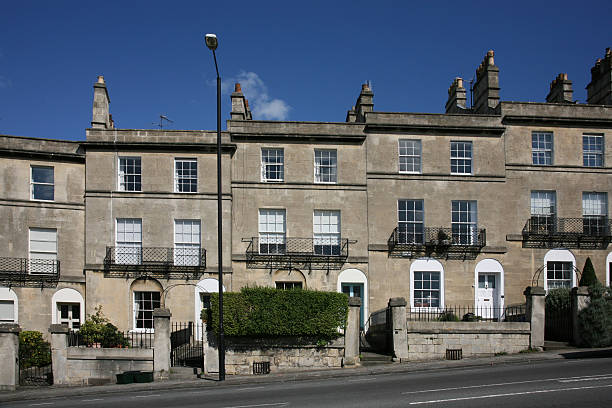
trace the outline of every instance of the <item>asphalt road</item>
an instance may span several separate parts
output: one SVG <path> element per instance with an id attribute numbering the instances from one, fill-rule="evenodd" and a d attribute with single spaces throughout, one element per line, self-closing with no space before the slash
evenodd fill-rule
<path id="1" fill-rule="evenodd" d="M 63 408 L 126 407 L 150 408 L 161 407 L 249 408 L 284 407 L 518 407 L 522 408 L 535 407 L 612 407 L 612 358 L 591 358 L 496 366 L 467 369 L 448 369 L 415 373 L 395 373 L 314 380 L 234 385 L 218 384 L 211 386 L 183 389 L 142 392 L 103 393 L 96 395 L 55 398 L 7 403 L 3 407 L 59 407 Z"/>

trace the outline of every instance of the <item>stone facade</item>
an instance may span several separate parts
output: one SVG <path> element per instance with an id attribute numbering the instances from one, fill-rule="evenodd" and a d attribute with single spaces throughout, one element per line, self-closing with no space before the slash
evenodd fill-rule
<path id="1" fill-rule="evenodd" d="M 249 285 L 294 287 L 343 292 L 362 298 L 363 324 L 371 311 L 386 307 L 389 298 L 405 297 L 407 310 L 487 303 L 498 308 L 524 302 L 523 290 L 528 286 L 576 285 L 579 271 L 590 256 L 599 280 L 609 285 L 611 260 L 609 219 L 612 107 L 608 102 L 612 81 L 607 80 L 609 53 L 592 69 L 592 104 L 570 103 L 572 82 L 564 75 L 557 76 L 550 88 L 549 102 L 500 102 L 500 57 L 488 52 L 477 70 L 473 101 L 468 104 L 466 86 L 461 78 L 453 79 L 445 114 L 376 112 L 372 88 L 364 84 L 344 123 L 255 121 L 239 85 L 231 95 L 232 111 L 222 138 L 223 237 L 224 289 L 234 291 Z M 214 131 L 116 129 L 111 117 L 109 92 L 102 77 L 94 85 L 92 121 L 84 142 L 76 142 L 0 136 L 0 214 L 5 221 L 0 227 L 1 301 L 14 302 L 20 327 L 45 332 L 50 323 L 74 324 L 99 307 L 122 330 L 148 330 L 154 307 L 170 307 L 175 321 L 196 321 L 207 293 L 217 290 L 216 135 Z M 31 229 L 54 230 L 57 279 L 20 271 L 9 259 L 29 260 L 33 255 Z M 53 200 L 37 200 L 32 198 L 32 167 L 53 168 Z M 545 211 L 549 221 L 542 236 L 534 223 Z M 424 271 L 437 288 L 419 292 Z M 177 171 L 178 162 L 194 163 L 193 174 Z M 62 303 L 81 317 L 62 318 Z M 602 225 L 594 229 L 583 223 L 597 216 Z M 198 256 L 180 249 L 197 247 Z M 479 287 L 483 278 L 496 287 Z"/>

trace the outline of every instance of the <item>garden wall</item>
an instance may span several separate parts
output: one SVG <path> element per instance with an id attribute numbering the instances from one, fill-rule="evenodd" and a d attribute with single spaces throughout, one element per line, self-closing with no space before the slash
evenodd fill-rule
<path id="1" fill-rule="evenodd" d="M 66 371 L 65 373 L 67 381 L 62 384 L 71 385 L 92 385 L 116 382 L 116 375 L 128 371 L 153 371 L 153 349 L 127 348 L 99 348 L 67 347 Z"/>
<path id="2" fill-rule="evenodd" d="M 431 322 L 407 321 L 408 360 L 421 360 L 442 359 L 446 358 L 446 349 L 461 350 L 463 357 L 478 356 L 491 356 L 497 353 L 516 353 L 530 348 L 530 322 Z"/>

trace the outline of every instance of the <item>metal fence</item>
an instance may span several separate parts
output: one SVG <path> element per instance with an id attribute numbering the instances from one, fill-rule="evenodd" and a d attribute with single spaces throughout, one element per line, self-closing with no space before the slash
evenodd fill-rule
<path id="1" fill-rule="evenodd" d="M 79 331 L 71 331 L 68 336 L 68 347 L 110 348 L 143 348 L 148 349 L 153 348 L 154 338 L 154 332 L 150 331 L 138 332 L 140 331 L 129 331 L 121 332 L 121 331 L 106 335 L 92 335 L 84 334 Z"/>
<path id="2" fill-rule="evenodd" d="M 525 305 L 512 305 L 505 307 L 486 307 L 464 306 L 461 305 L 457 306 L 448 306 L 441 308 L 409 308 L 407 311 L 407 321 L 462 321 L 467 322 L 490 321 L 494 322 L 511 321 L 525 321 Z"/>

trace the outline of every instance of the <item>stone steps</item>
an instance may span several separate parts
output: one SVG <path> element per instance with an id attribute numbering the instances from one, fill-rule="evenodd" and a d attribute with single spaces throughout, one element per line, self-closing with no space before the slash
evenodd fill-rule
<path id="1" fill-rule="evenodd" d="M 389 364 L 393 363 L 392 356 L 370 352 L 360 352 L 361 357 L 360 361 L 362 366 L 369 366 L 385 364 Z"/>
<path id="2" fill-rule="evenodd" d="M 171 367 L 170 371 L 169 380 L 188 379 L 193 379 L 197 378 L 197 371 L 194 371 L 195 369 L 191 367 Z"/>

